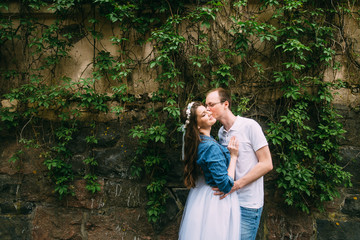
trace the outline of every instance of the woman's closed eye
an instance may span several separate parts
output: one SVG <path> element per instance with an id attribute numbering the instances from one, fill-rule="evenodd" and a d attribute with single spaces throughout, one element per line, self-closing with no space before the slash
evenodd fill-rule
<path id="1" fill-rule="evenodd" d="M 204 117 L 210 115 L 210 112 L 206 111 L 204 111 L 203 113 L 202 111 L 201 117 Z"/>

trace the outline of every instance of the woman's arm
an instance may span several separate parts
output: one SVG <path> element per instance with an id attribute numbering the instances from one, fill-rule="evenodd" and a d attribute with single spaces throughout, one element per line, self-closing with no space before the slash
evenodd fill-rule
<path id="1" fill-rule="evenodd" d="M 215 186 L 217 186 L 222 192 L 226 193 L 230 191 L 234 184 L 235 167 L 237 159 L 238 151 L 238 144 L 234 137 L 231 142 L 229 142 L 228 148 L 230 151 L 230 162 L 228 166 L 226 164 L 226 155 L 224 154 L 229 154 L 229 152 L 224 152 L 218 144 L 211 144 L 207 150 L 205 158 L 206 160 L 206 167 L 209 171 L 212 177 Z"/>
<path id="2" fill-rule="evenodd" d="M 228 169 L 227 168 L 228 174 L 228 175 L 234 179 L 235 175 L 236 162 L 238 158 L 239 143 L 238 142 L 234 136 L 230 139 L 228 146 L 228 150 L 230 151 L 230 156 L 231 158 Z"/>

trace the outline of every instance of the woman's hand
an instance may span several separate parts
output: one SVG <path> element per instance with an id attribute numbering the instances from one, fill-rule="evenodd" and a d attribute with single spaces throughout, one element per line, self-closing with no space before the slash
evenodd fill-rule
<path id="1" fill-rule="evenodd" d="M 230 140 L 228 146 L 229 147 L 227 147 L 230 152 L 231 157 L 238 157 L 239 149 L 239 144 L 236 138 L 235 137 L 234 135 Z"/>

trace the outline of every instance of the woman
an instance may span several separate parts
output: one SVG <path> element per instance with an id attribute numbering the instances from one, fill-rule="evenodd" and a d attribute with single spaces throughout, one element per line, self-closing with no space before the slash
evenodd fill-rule
<path id="1" fill-rule="evenodd" d="M 231 190 L 234 180 L 235 168 L 238 152 L 238 144 L 233 137 L 229 143 L 228 149 L 222 146 L 210 136 L 211 126 L 217 122 L 200 102 L 192 102 L 186 107 L 184 115 L 185 119 L 184 154 L 185 167 L 184 170 L 184 183 L 190 190 L 185 207 L 179 232 L 179 240 L 207 240 L 211 239 L 222 240 L 220 239 L 228 240 L 239 239 L 240 233 L 240 209 L 236 194 L 231 194 L 222 200 L 214 194 L 212 187 L 218 187 L 222 192 L 227 193 Z"/>

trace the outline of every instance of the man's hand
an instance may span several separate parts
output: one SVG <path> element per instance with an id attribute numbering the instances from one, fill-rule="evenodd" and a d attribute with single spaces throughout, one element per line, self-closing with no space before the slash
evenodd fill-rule
<path id="1" fill-rule="evenodd" d="M 223 195 L 224 193 L 219 190 L 220 189 L 216 187 L 212 187 L 212 189 L 214 192 L 215 190 L 214 195 Z"/>
<path id="2" fill-rule="evenodd" d="M 225 194 L 218 189 L 220 188 L 214 187 L 211 189 L 215 191 L 214 194 L 214 195 L 218 195 L 220 196 L 220 200 L 225 198 L 226 197 L 230 194 L 237 190 L 235 186 L 236 185 L 234 185 L 229 193 Z"/>

